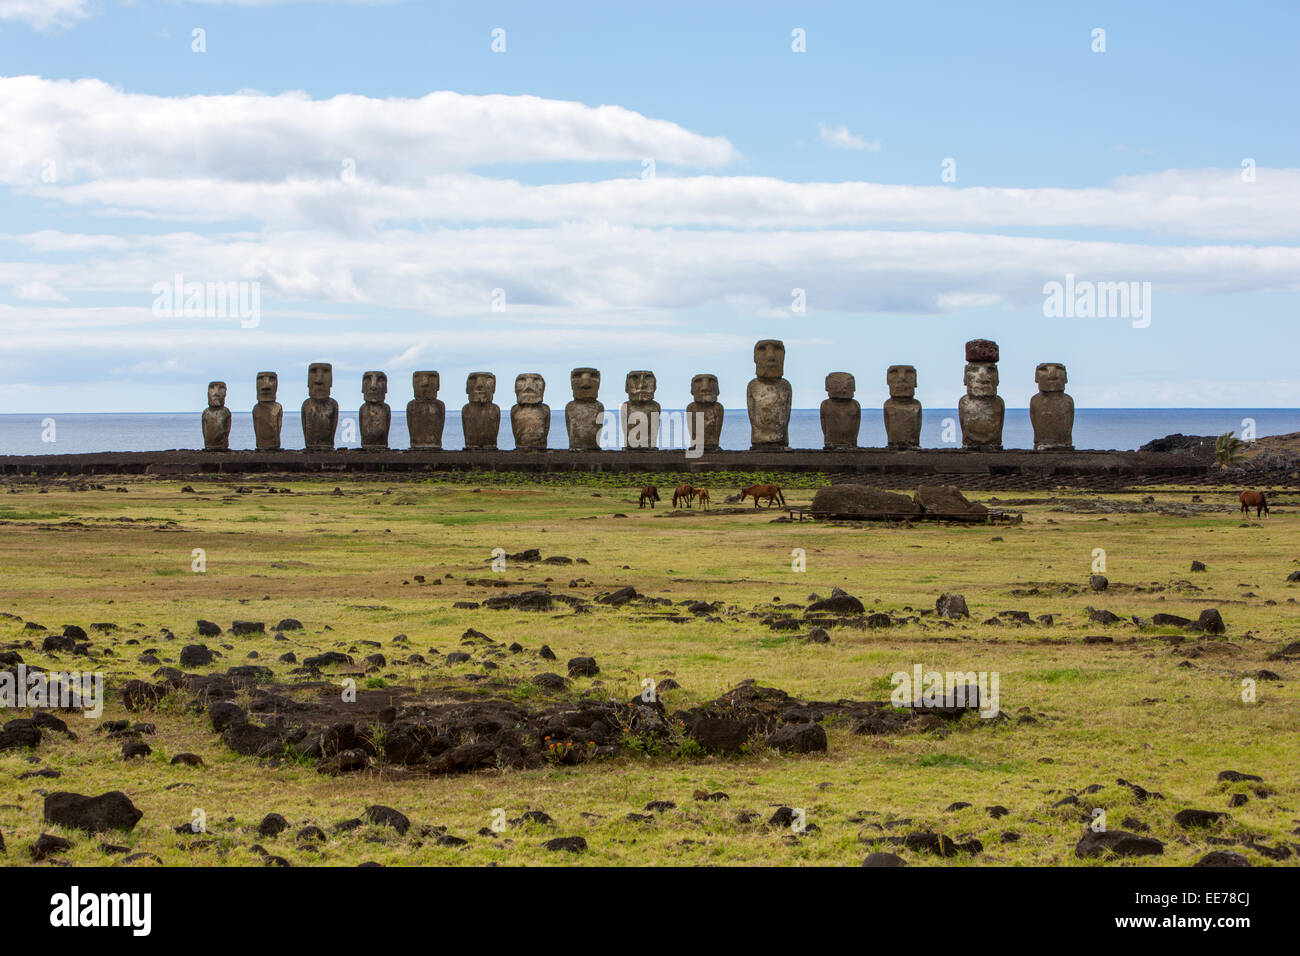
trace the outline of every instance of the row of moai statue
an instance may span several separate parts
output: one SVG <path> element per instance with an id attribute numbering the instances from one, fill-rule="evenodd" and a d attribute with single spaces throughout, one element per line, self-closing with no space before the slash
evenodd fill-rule
<path id="1" fill-rule="evenodd" d="M 965 394 L 958 402 L 963 448 L 976 450 L 1001 450 L 1005 402 L 997 393 L 999 348 L 994 341 L 979 339 L 966 343 Z M 754 348 L 756 375 L 747 387 L 747 407 L 751 429 L 751 450 L 787 450 L 793 388 L 784 377 L 785 347 L 779 340 L 761 340 Z M 1072 450 L 1074 402 L 1064 391 L 1067 371 L 1061 363 L 1042 363 L 1035 370 L 1039 392 L 1031 399 L 1030 414 L 1036 450 Z M 889 449 L 919 449 L 923 406 L 914 397 L 917 381 L 915 366 L 894 364 L 885 374 L 890 396 L 882 408 Z M 661 406 L 654 399 L 658 382 L 650 370 L 629 371 L 625 383 L 628 400 L 620 406 L 619 431 L 624 450 L 655 450 Z M 576 368 L 569 375 L 573 398 L 564 408 L 569 450 L 600 450 L 605 410 L 598 398 L 601 376 L 596 368 Z M 831 372 L 825 381 L 828 398 L 821 404 L 820 417 L 826 451 L 845 451 L 857 449 L 862 406 L 854 399 L 856 384 L 851 372 Z M 330 395 L 333 383 L 332 365 L 314 362 L 308 370 L 309 396 L 300 409 L 304 443 L 307 451 L 333 451 L 339 405 Z M 468 375 L 462 421 L 466 451 L 496 450 L 502 410 L 494 402 L 497 376 L 487 371 Z M 552 410 L 544 403 L 545 381 L 539 373 L 523 373 L 515 381 L 516 403 L 509 412 L 516 449 L 546 450 Z M 412 378 L 414 397 L 408 404 L 406 417 L 412 450 L 441 450 L 446 405 L 437 398 L 441 380 L 437 371 L 416 371 Z M 715 374 L 694 375 L 686 418 L 691 444 L 718 452 L 724 413 Z M 387 450 L 392 411 L 385 401 L 388 384 L 385 372 L 368 370 L 361 379 L 364 402 L 357 415 L 362 450 Z M 259 372 L 253 417 L 257 450 L 279 450 L 283 410 L 276 400 L 278 378 L 275 372 Z M 231 420 L 224 382 L 211 382 L 202 423 L 206 450 L 228 450 Z"/>

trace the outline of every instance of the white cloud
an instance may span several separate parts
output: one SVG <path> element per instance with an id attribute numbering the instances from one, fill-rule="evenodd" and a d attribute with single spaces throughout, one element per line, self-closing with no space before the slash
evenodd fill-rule
<path id="1" fill-rule="evenodd" d="M 39 281 L 28 281 L 15 286 L 15 293 L 17 297 L 25 300 L 42 301 L 67 301 L 67 297 L 63 295 L 47 283 Z"/>
<path id="2" fill-rule="evenodd" d="M 1164 296 L 1300 292 L 1300 219 L 1300 169 L 1258 169 L 1256 182 L 1243 183 L 1239 169 L 1170 170 L 1089 188 L 908 186 L 866 182 L 791 182 L 762 176 L 671 175 L 673 165 L 709 170 L 739 158 L 731 143 L 620 108 L 514 96 L 435 93 L 416 99 L 246 94 L 173 98 L 126 94 L 96 80 L 60 81 L 0 77 L 0 188 L 43 202 L 39 230 L 0 235 L 0 330 L 0 379 L 16 387 L 57 363 L 69 381 L 135 377 L 181 383 L 241 375 L 254 367 L 294 368 L 316 356 L 389 369 L 550 361 L 558 368 L 625 355 L 633 364 L 682 342 L 680 359 L 745 355 L 758 328 L 796 339 L 789 329 L 833 315 L 910 317 L 888 323 L 887 334 L 907 338 L 912 316 L 1018 313 L 1027 337 L 1061 320 L 1040 320 L 1043 282 L 1064 278 L 1153 283 L 1155 329 L 1179 322 Z M 153 286 L 181 274 L 188 281 L 261 282 L 261 323 L 246 331 L 234 320 L 171 320 L 152 315 Z M 555 162 L 625 161 L 624 178 L 535 184 L 492 176 L 494 162 Z M 793 319 L 789 299 L 792 287 L 806 289 L 810 313 Z M 661 175 L 646 181 L 637 175 L 642 157 L 655 156 Z M 507 313 L 492 314 L 488 299 L 497 287 L 507 292 Z M 84 228 L 87 211 L 107 223 L 100 232 Z M 1099 326 L 1079 326 L 1081 337 L 1108 333 Z M 865 143 L 841 127 L 825 134 Z M 355 176 L 343 177 L 343 158 L 355 161 Z M 60 231 L 61 215 L 81 231 Z"/>
<path id="3" fill-rule="evenodd" d="M 309 226 L 347 231 L 422 220 L 460 224 L 503 222 L 551 223 L 586 221 L 648 226 L 716 226 L 730 228 L 824 228 L 893 226 L 972 229 L 1082 227 L 1204 238 L 1268 240 L 1300 238 L 1300 219 L 1291 212 L 1300 205 L 1300 169 L 1260 169 L 1255 183 L 1244 183 L 1235 169 L 1173 170 L 1119 179 L 1108 186 L 1076 189 L 891 185 L 865 182 L 799 183 L 753 176 L 633 177 L 586 182 L 534 185 L 458 172 L 430 176 L 422 183 L 393 183 L 361 175 L 351 183 L 335 178 L 236 181 L 225 177 L 110 179 L 67 185 L 38 185 L 29 189 L 37 197 L 112 215 L 190 222 L 256 221 L 282 228 Z"/>
<path id="4" fill-rule="evenodd" d="M 90 0 L 0 0 L 0 23 L 7 21 L 21 22 L 37 30 L 45 31 L 69 27 L 78 21 L 89 17 L 91 13 Z"/>
<path id="5" fill-rule="evenodd" d="M 710 168 L 731 162 L 739 156 L 727 139 L 696 134 L 672 122 L 649 118 L 618 106 L 598 106 L 526 96 L 495 95 L 473 96 L 440 90 L 415 100 L 342 95 L 319 101 L 297 92 L 266 95 L 254 92 L 210 96 L 166 97 L 125 93 L 97 79 L 66 81 L 24 76 L 0 79 L 0 183 L 40 185 L 52 170 L 57 183 L 110 179 L 219 179 L 237 182 L 290 181 L 299 178 L 342 179 L 351 168 L 360 176 L 388 183 L 421 182 L 431 173 L 495 163 L 559 161 L 628 161 L 654 156 L 658 162 Z"/>
<path id="6" fill-rule="evenodd" d="M 821 142 L 831 148 L 859 151 L 880 152 L 882 148 L 881 140 L 867 141 L 862 137 L 852 133 L 843 125 L 831 127 L 819 122 L 818 127 Z"/>
<path id="7" fill-rule="evenodd" d="M 488 315 L 492 289 L 505 289 L 510 317 L 606 316 L 612 324 L 629 310 L 675 310 L 751 301 L 756 309 L 789 309 L 791 288 L 806 288 L 812 312 L 933 314 L 975 307 L 1041 308 L 1043 283 L 1071 273 L 1083 280 L 1152 282 L 1157 295 L 1300 291 L 1300 247 L 1211 245 L 1179 246 L 948 232 L 860 230 L 791 230 L 769 231 L 650 229 L 587 222 L 535 228 L 491 227 L 428 230 L 391 229 L 355 237 L 309 230 L 215 235 L 176 233 L 130 237 L 125 248 L 40 265 L 42 280 L 67 295 L 126 295 L 147 306 L 153 284 L 181 273 L 187 281 L 261 281 L 263 323 L 275 322 L 272 302 L 311 302 L 352 309 L 358 317 L 379 307 L 448 318 Z M 31 281 L 32 263 L 0 259 L 0 285 Z"/>

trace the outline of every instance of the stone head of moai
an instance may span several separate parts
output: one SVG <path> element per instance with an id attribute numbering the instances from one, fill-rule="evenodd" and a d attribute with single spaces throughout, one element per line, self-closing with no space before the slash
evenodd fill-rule
<path id="1" fill-rule="evenodd" d="M 996 396 L 999 382 L 999 378 L 997 366 L 991 363 L 969 363 L 965 366 L 964 381 L 968 395 L 975 398 Z"/>
<path id="2" fill-rule="evenodd" d="M 495 374 L 490 372 L 474 372 L 467 375 L 466 392 L 468 398 L 471 403 L 491 403 L 495 395 L 497 383 Z"/>
<path id="3" fill-rule="evenodd" d="M 718 380 L 716 375 L 704 373 L 693 376 L 690 387 L 693 399 L 702 404 L 709 404 L 716 403 L 720 393 Z"/>
<path id="4" fill-rule="evenodd" d="M 1040 391 L 1045 393 L 1054 392 L 1063 392 L 1067 382 L 1067 376 L 1064 364 L 1058 363 L 1040 363 L 1037 367 L 1035 373 L 1035 379 Z"/>
<path id="5" fill-rule="evenodd" d="M 436 401 L 440 387 L 440 377 L 438 371 L 426 370 L 413 372 L 412 377 L 413 392 L 415 399 L 422 401 Z"/>
<path id="6" fill-rule="evenodd" d="M 387 395 L 388 385 L 387 374 L 381 371 L 368 371 L 363 374 L 362 388 L 363 398 L 367 403 L 376 404 L 383 403 Z"/>
<path id="7" fill-rule="evenodd" d="M 522 373 L 517 376 L 515 383 L 515 390 L 517 402 L 522 405 L 530 405 L 541 404 L 544 398 L 545 384 L 543 376 L 538 373 Z"/>
<path id="8" fill-rule="evenodd" d="M 227 386 L 225 382 L 219 381 L 214 381 L 209 383 L 207 391 L 208 399 L 208 406 L 211 408 L 223 408 L 225 404 L 227 392 Z"/>
<path id="9" fill-rule="evenodd" d="M 967 342 L 965 347 L 966 361 L 964 380 L 968 395 L 976 398 L 996 396 L 999 382 L 997 363 L 1001 354 L 997 343 L 987 339 L 975 339 Z"/>
<path id="10" fill-rule="evenodd" d="M 891 398 L 914 398 L 917 381 L 916 370 L 914 366 L 906 365 L 894 365 L 887 368 L 887 384 Z"/>
<path id="11" fill-rule="evenodd" d="M 258 372 L 256 379 L 256 389 L 258 402 L 270 403 L 276 401 L 278 390 L 278 374 L 271 371 Z"/>
<path id="12" fill-rule="evenodd" d="M 595 400 L 598 395 L 601 377 L 599 371 L 594 368 L 583 367 L 571 370 L 570 379 L 572 392 L 574 400 Z"/>
<path id="13" fill-rule="evenodd" d="M 329 399 L 332 386 L 332 365 L 328 363 L 311 363 L 308 370 L 308 387 L 310 399 Z"/>
<path id="14" fill-rule="evenodd" d="M 637 402 L 646 402 L 653 401 L 657 387 L 657 383 L 654 373 L 648 370 L 635 370 L 628 373 L 625 380 L 626 392 L 630 401 Z"/>
<path id="15" fill-rule="evenodd" d="M 825 386 L 828 396 L 832 399 L 842 400 L 854 398 L 856 387 L 855 378 L 851 373 L 843 372 L 832 372 L 825 377 Z"/>
<path id="16" fill-rule="evenodd" d="M 784 373 L 785 347 L 781 340 L 770 339 L 758 341 L 754 347 L 754 359 L 757 377 L 764 378 L 781 378 Z"/>

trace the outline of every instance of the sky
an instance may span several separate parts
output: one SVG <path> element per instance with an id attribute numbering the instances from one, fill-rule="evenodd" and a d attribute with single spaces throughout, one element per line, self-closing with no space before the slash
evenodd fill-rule
<path id="1" fill-rule="evenodd" d="M 916 365 L 922 404 L 952 408 L 963 391 L 964 341 L 981 336 L 999 341 L 1001 392 L 1010 408 L 1028 405 L 1038 362 L 1064 362 L 1079 407 L 1300 407 L 1294 331 L 1300 287 L 1299 3 L 1140 3 L 470 3 L 252 0 L 0 0 L 0 414 L 202 409 L 208 380 L 226 380 L 232 409 L 251 408 L 257 371 L 277 370 L 286 408 L 305 399 L 307 364 L 332 361 L 339 404 L 360 405 L 362 372 L 386 370 L 395 408 L 410 399 L 413 370 L 440 370 L 443 400 L 458 408 L 468 371 L 495 371 L 498 403 L 509 407 L 515 374 L 541 371 L 552 408 L 568 402 L 570 368 L 599 367 L 605 406 L 620 403 L 627 370 L 653 369 L 664 408 L 684 407 L 694 373 L 716 373 L 724 405 L 742 408 L 756 339 L 782 338 L 796 407 L 817 407 L 828 371 L 852 371 L 864 407 L 882 403 L 889 364 Z M 1070 291 L 1070 308 L 1054 308 L 1053 283 Z"/>

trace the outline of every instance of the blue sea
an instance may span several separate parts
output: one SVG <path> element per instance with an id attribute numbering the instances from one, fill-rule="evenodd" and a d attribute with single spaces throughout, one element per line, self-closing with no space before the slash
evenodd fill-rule
<path id="1" fill-rule="evenodd" d="M 0 414 L 0 455 L 36 455 L 202 448 L 201 411 L 178 413 L 91 413 L 43 415 Z M 1174 433 L 1194 435 L 1215 435 L 1233 431 L 1240 437 L 1252 420 L 1256 437 L 1300 431 L 1300 409 L 1081 409 L 1076 410 L 1074 440 L 1076 448 L 1132 450 L 1151 440 Z M 823 445 L 818 409 L 795 409 L 791 416 L 790 443 L 793 448 L 818 449 Z M 923 447 L 952 448 L 960 443 L 959 429 L 948 428 L 957 441 L 946 441 L 944 419 L 958 420 L 956 409 L 925 408 L 922 441 Z M 1032 433 L 1028 410 L 1007 408 L 1003 442 L 1006 448 L 1032 448 Z M 722 448 L 741 450 L 749 448 L 749 424 L 744 409 L 727 409 L 721 440 Z M 878 409 L 864 408 L 859 443 L 865 447 L 883 447 L 886 443 L 882 415 Z M 248 450 L 256 445 L 250 412 L 232 412 L 231 448 Z M 281 441 L 286 449 L 302 448 L 302 433 L 298 413 L 285 410 Z M 464 447 L 459 412 L 448 410 L 443 447 L 452 450 Z M 336 445 L 357 448 L 355 413 L 342 412 Z M 410 444 L 403 410 L 393 409 L 390 445 L 397 450 Z M 568 447 L 562 408 L 553 410 L 548 443 L 554 448 Z M 507 409 L 503 409 L 499 448 L 513 448 Z"/>

